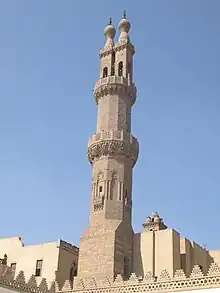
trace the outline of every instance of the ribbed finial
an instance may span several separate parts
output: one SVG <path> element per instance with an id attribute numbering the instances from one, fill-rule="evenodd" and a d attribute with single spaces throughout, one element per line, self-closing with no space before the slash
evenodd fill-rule
<path id="1" fill-rule="evenodd" d="M 126 10 L 124 10 L 123 17 L 125 20 L 126 18 Z"/>
<path id="2" fill-rule="evenodd" d="M 112 17 L 110 17 L 108 25 L 112 25 Z"/>

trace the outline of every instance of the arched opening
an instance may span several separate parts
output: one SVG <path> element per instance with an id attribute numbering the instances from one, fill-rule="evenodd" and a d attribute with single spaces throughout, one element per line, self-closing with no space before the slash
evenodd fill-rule
<path id="1" fill-rule="evenodd" d="M 114 76 L 115 74 L 115 52 L 113 52 L 112 55 L 112 61 L 111 72 L 111 76 Z"/>
<path id="2" fill-rule="evenodd" d="M 106 67 L 104 67 L 103 72 L 103 78 L 107 77 L 108 75 L 108 68 Z"/>
<path id="3" fill-rule="evenodd" d="M 101 184 L 99 187 L 99 196 L 101 196 L 103 189 Z"/>
<path id="4" fill-rule="evenodd" d="M 118 197 L 118 186 L 119 182 L 117 171 L 114 171 L 112 174 L 112 179 L 110 183 L 110 200 L 117 199 Z"/>
<path id="5" fill-rule="evenodd" d="M 123 74 L 123 63 L 121 60 L 118 65 L 118 76 L 122 76 Z"/>
<path id="6" fill-rule="evenodd" d="M 113 200 L 114 197 L 117 196 L 117 189 L 116 180 L 114 177 L 111 182 L 110 193 L 110 200 Z"/>
<path id="7" fill-rule="evenodd" d="M 77 267 L 75 263 L 73 263 L 70 269 L 70 278 L 69 276 L 70 281 L 73 281 L 74 277 L 77 276 Z"/>
<path id="8" fill-rule="evenodd" d="M 132 66 L 131 62 L 128 62 L 128 75 L 129 75 L 131 80 L 132 80 Z M 128 77 L 129 76 L 127 76 L 127 77 Z"/>

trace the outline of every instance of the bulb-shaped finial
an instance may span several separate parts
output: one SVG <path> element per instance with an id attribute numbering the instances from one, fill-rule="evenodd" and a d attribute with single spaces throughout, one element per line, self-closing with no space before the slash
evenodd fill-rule
<path id="1" fill-rule="evenodd" d="M 115 29 L 112 23 L 112 18 L 110 17 L 108 25 L 106 26 L 104 30 L 104 34 L 107 40 L 106 41 L 105 47 L 110 45 L 114 42 L 113 41 L 115 34 Z"/>
<path id="2" fill-rule="evenodd" d="M 129 42 L 129 38 L 128 33 L 130 29 L 130 25 L 131 26 L 129 21 L 127 20 L 126 16 L 126 12 L 125 10 L 122 18 L 120 22 L 119 23 L 118 27 L 120 31 L 119 42 L 120 43 L 122 43 Z"/>

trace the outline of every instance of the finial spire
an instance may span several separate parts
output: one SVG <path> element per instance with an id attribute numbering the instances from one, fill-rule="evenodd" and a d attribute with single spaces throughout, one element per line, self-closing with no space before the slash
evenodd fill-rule
<path id="1" fill-rule="evenodd" d="M 125 20 L 126 18 L 126 10 L 124 10 L 123 17 Z"/>
<path id="2" fill-rule="evenodd" d="M 112 17 L 110 17 L 108 25 L 112 25 Z"/>

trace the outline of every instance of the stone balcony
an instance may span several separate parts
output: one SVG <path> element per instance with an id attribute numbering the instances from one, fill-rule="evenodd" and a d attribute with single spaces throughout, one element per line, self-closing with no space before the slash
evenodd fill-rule
<path id="1" fill-rule="evenodd" d="M 136 99 L 136 90 L 135 83 L 134 83 L 128 78 L 126 78 L 122 76 L 107 76 L 109 77 L 99 79 L 95 84 L 94 87 L 94 94 L 97 104 L 99 100 L 99 99 L 104 96 L 110 94 L 119 94 L 123 97 L 129 98 L 129 102 L 133 105 Z"/>
<path id="2" fill-rule="evenodd" d="M 108 132 L 104 131 L 97 133 L 93 134 L 89 139 L 88 144 L 88 157 L 90 162 L 93 163 L 94 160 L 99 158 L 102 156 L 113 156 L 111 155 L 120 156 L 124 156 L 132 160 L 134 166 L 137 160 L 139 151 L 139 144 L 136 138 L 129 133 L 123 131 L 117 131 L 113 130 Z"/>

